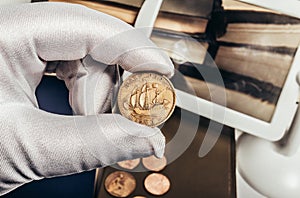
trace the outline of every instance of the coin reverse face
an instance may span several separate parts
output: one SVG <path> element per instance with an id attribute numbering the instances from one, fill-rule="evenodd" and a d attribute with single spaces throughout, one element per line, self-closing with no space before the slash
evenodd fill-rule
<path id="1" fill-rule="evenodd" d="M 170 189 L 170 185 L 171 185 L 169 180 L 165 175 L 157 173 L 153 173 L 149 175 L 145 178 L 144 185 L 147 191 L 152 194 L 155 195 L 162 195 L 166 193 Z"/>
<path id="2" fill-rule="evenodd" d="M 108 193 L 116 197 L 126 197 L 130 195 L 134 190 L 136 187 L 136 181 L 134 177 L 129 173 L 122 171 L 115 171 L 106 177 L 104 185 L 105 185 L 105 189 L 106 189 Z"/>
<path id="3" fill-rule="evenodd" d="M 171 115 L 175 107 L 175 92 L 173 87 L 170 81 L 164 76 L 154 73 L 134 73 L 127 78 L 123 83 L 120 88 L 118 95 L 118 103 L 119 109 L 122 115 L 127 118 L 135 122 L 149 126 L 154 127 L 159 125 L 166 121 Z"/>

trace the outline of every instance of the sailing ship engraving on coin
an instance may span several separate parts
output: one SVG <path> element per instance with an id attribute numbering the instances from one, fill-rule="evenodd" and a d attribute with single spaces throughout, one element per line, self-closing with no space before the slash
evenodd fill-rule
<path id="1" fill-rule="evenodd" d="M 116 171 L 107 176 L 107 177 L 105 180 L 105 188 L 109 194 L 110 194 L 116 197 L 126 197 L 130 195 L 133 192 L 136 187 L 136 181 L 134 177 L 129 173 L 122 171 Z"/>
<path id="2" fill-rule="evenodd" d="M 175 92 L 173 87 L 170 81 L 164 76 L 154 73 L 137 73 L 133 74 L 126 79 L 121 86 L 118 95 L 118 103 L 119 109 L 122 115 L 131 120 L 138 123 L 153 127 L 157 126 L 161 124 L 167 120 L 171 115 L 175 107 Z"/>

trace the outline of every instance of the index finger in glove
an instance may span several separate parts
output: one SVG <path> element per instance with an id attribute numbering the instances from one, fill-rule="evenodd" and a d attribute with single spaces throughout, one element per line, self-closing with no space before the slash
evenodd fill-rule
<path id="1" fill-rule="evenodd" d="M 134 71 L 147 70 L 156 63 L 159 65 L 150 69 L 169 76 L 173 75 L 173 66 L 167 55 L 158 50 L 153 50 L 155 46 L 144 34 L 134 31 L 133 27 L 120 20 L 110 16 L 87 8 L 82 6 L 60 3 L 37 3 L 33 4 L 27 4 L 16 6 L 0 8 L 1 16 L 0 15 L 1 26 L 0 24 L 1 35 L 7 45 L 2 47 L 10 54 L 17 54 L 14 52 L 22 50 L 22 56 L 17 58 L 22 58 L 22 65 L 35 66 L 41 62 L 32 63 L 36 56 L 45 61 L 64 60 L 76 60 L 81 59 L 90 53 L 95 60 L 108 64 L 119 64 L 128 71 L 135 67 Z M 115 58 L 117 48 L 127 53 L 126 54 Z M 126 36 L 126 40 L 117 38 L 124 38 L 115 35 L 122 35 L 123 33 L 131 36 Z M 17 28 L 7 28 L 12 26 L 17 27 L 19 31 L 13 31 Z M 15 17 L 17 12 L 20 17 Z"/>

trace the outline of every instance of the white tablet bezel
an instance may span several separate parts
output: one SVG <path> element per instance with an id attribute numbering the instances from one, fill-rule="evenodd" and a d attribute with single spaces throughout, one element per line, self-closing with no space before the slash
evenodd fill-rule
<path id="1" fill-rule="evenodd" d="M 296 80 L 300 67 L 300 50 L 298 49 L 294 57 L 294 59 L 288 73 L 273 114 L 271 121 L 269 122 L 264 121 L 234 110 L 217 104 L 176 89 L 176 105 L 181 108 L 234 128 L 242 131 L 271 141 L 280 140 L 291 125 L 298 106 L 299 96 L 299 86 Z M 136 28 L 141 26 L 149 28 L 147 35 L 149 36 L 152 30 L 154 22 L 157 16 L 158 11 L 162 2 L 159 0 L 155 2 L 149 0 L 144 2 L 141 11 L 138 16 L 138 21 Z M 261 1 L 251 0 L 239 0 L 246 2 L 269 8 L 274 9 L 273 1 L 269 0 L 265 0 L 265 4 L 261 5 Z M 279 5 L 277 0 L 276 8 L 282 8 L 278 10 L 294 17 L 300 17 L 297 12 L 290 12 L 291 9 L 286 9 L 286 6 Z M 125 72 L 122 79 L 124 79 L 130 73 Z M 299 1 L 296 7 L 299 7 Z M 273 5 L 271 7 L 267 5 Z"/>
<path id="2" fill-rule="evenodd" d="M 250 4 L 269 9 L 280 12 L 281 13 L 298 18 L 300 18 L 300 11 L 299 13 L 300 7 L 300 1 L 298 0 L 284 0 L 286 1 L 278 0 L 235 0 L 238 1 Z"/>

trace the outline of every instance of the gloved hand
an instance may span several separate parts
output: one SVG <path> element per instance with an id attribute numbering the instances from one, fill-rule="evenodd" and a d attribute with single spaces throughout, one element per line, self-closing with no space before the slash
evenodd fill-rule
<path id="1" fill-rule="evenodd" d="M 162 156 L 164 151 L 165 140 L 159 129 L 146 127 L 135 123 L 115 114 L 102 114 L 110 105 L 113 69 L 115 67 L 105 65 L 119 64 L 126 70 L 135 71 L 154 70 L 168 76 L 173 75 L 173 67 L 168 57 L 157 50 L 153 44 L 142 34 L 134 33 L 135 37 L 128 37 L 124 40 L 122 35 L 132 31 L 132 27 L 117 19 L 81 6 L 56 3 L 36 3 L 13 6 L 0 7 L 0 95 L 1 105 L 0 118 L 0 196 L 25 183 L 44 178 L 70 174 L 105 166 L 112 164 L 118 161 L 151 155 Z M 77 116 L 65 116 L 48 113 L 38 109 L 38 105 L 34 91 L 41 80 L 46 64 L 56 64 L 58 77 L 64 80 L 70 92 L 70 103 Z"/>

